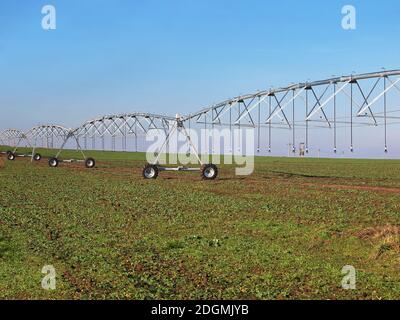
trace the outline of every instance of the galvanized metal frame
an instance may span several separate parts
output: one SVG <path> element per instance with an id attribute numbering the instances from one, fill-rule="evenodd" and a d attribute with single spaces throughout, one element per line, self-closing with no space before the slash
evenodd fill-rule
<path id="1" fill-rule="evenodd" d="M 295 146 L 295 133 L 296 127 L 304 127 L 306 131 L 306 153 L 309 149 L 309 129 L 314 128 L 327 128 L 333 131 L 333 150 L 337 153 L 337 131 L 339 127 L 350 127 L 350 150 L 354 152 L 353 129 L 360 126 L 378 126 L 383 125 L 385 129 L 385 152 L 388 152 L 387 139 L 387 128 L 389 119 L 400 119 L 400 117 L 390 117 L 388 113 L 387 98 L 388 93 L 395 90 L 400 92 L 400 70 L 391 70 L 364 74 L 336 77 L 324 80 L 294 84 L 286 87 L 266 90 L 233 98 L 200 110 L 183 118 L 183 122 L 194 119 L 196 123 L 206 125 L 231 127 L 250 127 L 258 130 L 257 150 L 260 151 L 260 128 L 268 128 L 268 151 L 271 152 L 272 136 L 272 129 L 287 129 L 292 131 L 293 146 Z M 338 119 L 339 107 L 337 103 L 337 97 L 344 97 L 348 101 L 350 113 L 345 119 Z M 384 113 L 380 114 L 374 111 L 374 107 L 381 99 L 384 104 Z M 295 118 L 296 111 L 300 108 L 304 108 L 304 116 L 300 119 Z M 329 118 L 326 112 L 329 108 L 333 108 L 333 117 Z M 292 119 L 289 119 L 287 112 L 291 106 Z M 232 111 L 238 112 L 238 116 L 232 119 Z M 374 82 L 372 88 L 368 88 L 370 80 Z M 318 115 L 322 119 L 315 119 Z M 378 120 L 383 119 L 383 124 Z M 206 120 L 211 118 L 211 122 Z M 253 119 L 258 119 L 257 123 Z"/>
<path id="2" fill-rule="evenodd" d="M 6 146 L 12 147 L 15 148 L 15 146 L 19 143 L 16 141 L 18 141 L 25 138 L 25 134 L 21 130 L 15 129 L 6 129 L 0 133 L 0 141 Z"/>
<path id="3" fill-rule="evenodd" d="M 11 130 L 5 131 L 13 136 L 18 137 L 18 142 L 15 144 L 12 152 L 15 154 L 20 146 L 21 142 L 25 140 L 26 142 L 32 150 L 31 154 L 22 154 L 16 155 L 22 157 L 31 157 L 33 161 L 33 159 L 35 152 L 38 147 L 38 139 L 46 139 L 47 142 L 46 147 L 49 148 L 53 148 L 54 144 L 54 139 L 61 139 L 63 142 L 67 138 L 71 131 L 71 130 L 61 126 L 57 125 L 38 125 L 29 130 L 27 133 L 22 133 L 21 131 Z"/>
<path id="4" fill-rule="evenodd" d="M 388 152 L 387 130 L 390 120 L 399 120 L 400 117 L 393 116 L 388 107 L 387 95 L 391 92 L 400 92 L 400 70 L 391 70 L 364 74 L 335 77 L 329 79 L 311 82 L 305 82 L 280 88 L 272 88 L 251 94 L 242 95 L 202 109 L 197 112 L 181 117 L 176 117 L 147 113 L 133 113 L 109 115 L 87 121 L 75 129 L 68 129 L 60 126 L 48 125 L 38 126 L 30 130 L 26 135 L 19 130 L 11 129 L 4 131 L 0 136 L 1 141 L 13 139 L 18 139 L 17 148 L 22 139 L 31 140 L 40 137 L 51 139 L 55 137 L 62 139 L 61 147 L 57 153 L 57 158 L 70 139 L 76 142 L 78 148 L 85 159 L 84 149 L 88 149 L 88 143 L 91 139 L 93 150 L 96 146 L 96 139 L 100 139 L 102 148 L 105 149 L 105 137 L 111 137 L 112 144 L 111 149 L 116 150 L 116 137 L 122 137 L 123 149 L 127 150 L 127 137 L 131 136 L 135 137 L 135 150 L 138 151 L 138 137 L 147 133 L 151 130 L 162 130 L 167 136 L 164 147 L 168 145 L 172 130 L 179 130 L 186 135 L 188 143 L 188 152 L 193 151 L 198 157 L 198 153 L 185 127 L 201 125 L 205 128 L 219 126 L 243 128 L 247 127 L 257 129 L 257 150 L 260 151 L 261 129 L 266 127 L 268 134 L 268 152 L 272 150 L 272 129 L 292 130 L 293 151 L 295 151 L 296 130 L 303 127 L 306 133 L 305 140 L 305 149 L 308 154 L 309 147 L 309 132 L 311 128 L 326 128 L 333 131 L 333 150 L 337 153 L 337 132 L 339 127 L 350 127 L 350 150 L 354 151 L 353 128 L 360 126 L 384 126 L 384 135 L 385 152 Z M 383 101 L 384 108 L 383 112 L 378 112 L 375 108 L 379 101 Z M 338 97 L 347 99 L 348 105 L 338 105 Z M 339 117 L 339 110 L 349 110 L 349 114 L 345 117 Z M 333 116 L 328 116 L 327 110 L 333 111 Z M 233 149 L 233 135 L 230 142 Z M 303 116 L 299 118 L 300 111 Z M 83 148 L 80 140 L 83 140 Z"/>

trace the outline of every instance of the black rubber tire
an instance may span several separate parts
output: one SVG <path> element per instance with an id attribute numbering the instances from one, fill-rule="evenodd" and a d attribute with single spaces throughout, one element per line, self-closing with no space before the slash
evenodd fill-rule
<path id="1" fill-rule="evenodd" d="M 96 164 L 95 159 L 91 158 L 87 158 L 85 161 L 85 167 L 90 169 L 91 168 L 95 167 Z"/>
<path id="2" fill-rule="evenodd" d="M 58 167 L 59 163 L 59 160 L 56 158 L 50 158 L 49 161 L 49 163 L 48 161 L 50 167 L 54 168 Z"/>
<path id="3" fill-rule="evenodd" d="M 16 157 L 15 153 L 11 152 L 9 153 L 8 153 L 7 158 L 9 161 L 13 161 L 17 158 Z"/>
<path id="4" fill-rule="evenodd" d="M 218 169 L 216 165 L 212 164 L 206 164 L 201 167 L 201 175 L 203 180 L 214 180 L 217 178 L 218 174 Z"/>
<path id="5" fill-rule="evenodd" d="M 143 178 L 146 179 L 157 179 L 159 172 L 159 170 L 157 166 L 155 165 L 147 164 L 144 168 L 142 172 Z"/>
<path id="6" fill-rule="evenodd" d="M 37 153 L 33 156 L 34 161 L 40 161 L 42 158 L 41 154 Z"/>

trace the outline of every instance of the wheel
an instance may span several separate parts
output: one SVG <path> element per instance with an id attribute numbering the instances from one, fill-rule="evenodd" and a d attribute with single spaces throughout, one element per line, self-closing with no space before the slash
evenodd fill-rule
<path id="1" fill-rule="evenodd" d="M 41 154 L 37 153 L 35 155 L 34 153 L 33 159 L 36 161 L 40 161 L 42 158 Z"/>
<path id="2" fill-rule="evenodd" d="M 49 166 L 54 168 L 58 166 L 59 162 L 57 158 L 51 158 L 48 163 L 49 163 Z"/>
<path id="3" fill-rule="evenodd" d="M 7 158 L 9 159 L 7 160 L 14 161 L 16 157 L 14 153 L 13 152 L 9 152 Z"/>
<path id="4" fill-rule="evenodd" d="M 203 165 L 201 169 L 202 178 L 205 180 L 213 180 L 217 178 L 218 174 L 218 169 L 216 165 L 210 164 L 206 164 L 208 165 Z"/>
<path id="5" fill-rule="evenodd" d="M 144 178 L 147 179 L 155 179 L 158 177 L 159 171 L 157 166 L 155 165 L 147 164 L 144 168 L 142 173 Z"/>
<path id="6" fill-rule="evenodd" d="M 91 168 L 95 167 L 95 160 L 92 158 L 88 158 L 85 160 L 85 164 L 86 168 Z"/>

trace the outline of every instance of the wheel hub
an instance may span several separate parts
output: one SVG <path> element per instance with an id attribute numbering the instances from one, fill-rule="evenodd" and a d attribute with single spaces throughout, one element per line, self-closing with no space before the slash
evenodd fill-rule
<path id="1" fill-rule="evenodd" d="M 215 172 L 213 168 L 208 168 L 204 171 L 204 175 L 208 178 L 210 178 L 214 176 Z"/>
<path id="2" fill-rule="evenodd" d="M 152 168 L 147 168 L 145 171 L 145 173 L 146 177 L 150 179 L 154 177 L 155 175 L 155 170 Z"/>

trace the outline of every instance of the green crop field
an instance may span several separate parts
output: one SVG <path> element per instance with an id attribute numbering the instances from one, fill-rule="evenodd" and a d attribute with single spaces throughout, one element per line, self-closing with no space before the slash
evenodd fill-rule
<path id="1" fill-rule="evenodd" d="M 88 152 L 97 159 L 96 169 L 85 169 L 82 164 L 62 164 L 57 168 L 48 168 L 46 159 L 33 164 L 26 158 L 8 162 L 3 154 L 4 167 L 0 168 L 0 298 L 13 299 L 233 299 L 367 299 L 400 298 L 400 161 L 267 158 L 257 158 L 254 175 L 244 177 L 235 176 L 233 167 L 222 166 L 219 179 L 210 182 L 202 181 L 198 173 L 161 173 L 159 179 L 152 181 L 141 179 L 141 169 L 145 163 L 144 154 L 97 152 Z M 56 268 L 56 290 L 48 291 L 41 288 L 42 269 L 47 264 Z M 356 290 L 342 289 L 342 268 L 348 264 L 356 269 Z M 71 151 L 63 156 L 74 157 L 75 153 Z M 42 150 L 43 155 L 50 155 L 50 151 Z"/>

